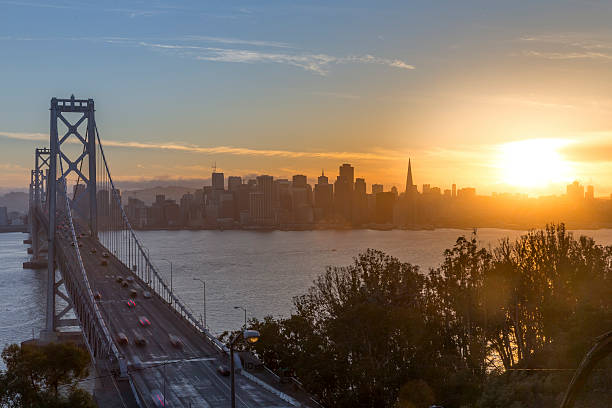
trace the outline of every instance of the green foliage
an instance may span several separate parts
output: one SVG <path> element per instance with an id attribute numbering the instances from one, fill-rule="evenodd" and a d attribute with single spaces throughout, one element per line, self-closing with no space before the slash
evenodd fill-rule
<path id="1" fill-rule="evenodd" d="M 52 343 L 42 346 L 13 344 L 6 347 L 2 352 L 2 357 L 7 367 L 6 371 L 0 373 L 0 400 L 2 406 L 15 407 L 47 407 L 51 408 L 70 407 L 90 408 L 96 406 L 90 395 L 77 387 L 77 381 L 87 377 L 90 360 L 89 354 L 85 351 L 71 343 Z"/>
<path id="2" fill-rule="evenodd" d="M 479 248 L 476 232 L 469 238 L 460 237 L 452 248 L 445 251 L 443 263 L 425 276 L 415 267 L 373 249 L 360 254 L 351 266 L 330 267 L 314 283 L 307 293 L 294 299 L 296 312 L 286 319 L 267 318 L 253 322 L 264 340 L 253 346 L 256 352 L 269 367 L 297 376 L 324 405 L 338 407 L 426 407 L 433 403 L 451 407 L 518 407 L 554 405 L 569 381 L 568 372 L 512 371 L 517 368 L 575 368 L 593 339 L 612 325 L 612 248 L 596 245 L 592 239 L 584 237 L 576 239 L 561 224 L 530 232 L 513 242 L 503 239 L 495 249 Z"/>

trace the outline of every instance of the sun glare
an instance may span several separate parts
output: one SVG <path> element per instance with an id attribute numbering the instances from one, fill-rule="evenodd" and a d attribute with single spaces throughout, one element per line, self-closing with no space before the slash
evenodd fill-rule
<path id="1" fill-rule="evenodd" d="M 518 187 L 531 188 L 545 187 L 549 185 L 569 181 L 572 177 L 572 171 L 571 164 L 564 159 L 558 149 L 571 143 L 569 139 L 554 139 L 530 139 L 507 143 L 500 146 L 500 156 L 497 162 L 501 172 L 502 181 L 507 184 Z"/>

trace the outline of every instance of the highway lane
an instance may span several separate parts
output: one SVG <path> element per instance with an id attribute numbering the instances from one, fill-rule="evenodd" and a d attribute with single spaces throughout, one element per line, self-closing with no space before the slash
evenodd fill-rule
<path id="1" fill-rule="evenodd" d="M 111 255 L 106 266 L 101 266 L 102 254 L 106 250 L 98 241 L 88 237 L 82 237 L 81 256 L 93 291 L 101 294 L 99 304 L 112 336 L 116 339 L 120 331 L 128 337 L 129 345 L 118 346 L 127 359 L 129 370 L 136 385 L 143 395 L 144 403 L 148 406 L 153 406 L 153 391 L 165 395 L 166 406 L 177 407 L 228 407 L 230 403 L 230 390 L 229 377 L 223 377 L 216 370 L 221 363 L 229 366 L 229 359 L 183 320 L 156 295 L 147 300 L 142 297 L 142 286 L 137 290 L 136 307 L 131 310 L 126 304 L 132 288 L 137 284 L 131 284 L 126 288 L 116 281 L 117 276 L 137 278 L 132 272 Z M 288 403 L 242 376 L 236 375 L 237 406 L 243 408 L 268 407 L 291 407 Z M 184 345 L 179 349 L 171 344 L 169 334 L 177 335 Z M 138 333 L 147 340 L 147 346 L 137 346 L 133 341 Z M 148 327 L 140 327 L 138 320 L 140 316 L 146 316 L 152 324 Z M 66 251 L 72 249 L 66 237 L 59 241 Z M 91 253 L 92 248 L 96 248 L 96 254 Z"/>

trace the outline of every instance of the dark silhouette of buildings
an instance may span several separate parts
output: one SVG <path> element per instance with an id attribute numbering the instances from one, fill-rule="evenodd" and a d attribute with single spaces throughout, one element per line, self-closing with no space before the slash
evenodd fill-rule
<path id="1" fill-rule="evenodd" d="M 224 184 L 224 173 L 213 171 L 212 184 L 182 196 L 179 203 L 160 194 L 150 206 L 139 200 L 130 197 L 124 211 L 135 228 L 271 228 L 294 229 L 364 227 L 386 229 L 395 228 L 482 227 L 529 228 L 551 222 L 562 222 L 587 228 L 591 225 L 612 226 L 612 200 L 596 198 L 593 186 L 584 187 L 577 181 L 567 185 L 567 194 L 563 196 L 532 198 L 523 195 L 494 193 L 490 196 L 477 196 L 475 188 L 452 185 L 449 190 L 423 183 L 419 193 L 413 177 L 412 164 L 409 159 L 404 192 L 400 192 L 394 187 L 385 192 L 382 184 L 371 184 L 371 194 L 367 194 L 367 184 L 365 178 L 355 177 L 355 168 L 347 163 L 341 165 L 333 186 L 323 171 L 312 189 L 306 175 L 298 174 L 289 179 L 276 179 L 266 174 L 246 181 L 237 176 L 229 176 L 226 190 Z M 98 190 L 98 217 L 107 217 L 119 210 L 115 200 L 111 200 L 107 190 Z M 87 196 L 77 187 L 74 194 Z"/>

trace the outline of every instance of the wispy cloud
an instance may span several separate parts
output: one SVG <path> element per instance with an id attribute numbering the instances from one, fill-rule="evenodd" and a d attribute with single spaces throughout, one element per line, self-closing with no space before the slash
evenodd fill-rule
<path id="1" fill-rule="evenodd" d="M 521 51 L 520 55 L 530 57 L 535 57 L 554 60 L 608 60 L 612 59 L 612 37 L 605 35 L 601 35 L 597 36 L 591 33 L 558 33 L 556 34 L 547 34 L 524 36 L 518 39 L 520 42 L 533 44 L 533 49 Z"/>
<path id="2" fill-rule="evenodd" d="M 538 57 L 555 60 L 574 60 L 581 59 L 604 60 L 608 60 L 612 59 L 612 54 L 600 52 L 552 52 L 530 51 L 524 51 L 522 54 L 529 57 Z"/>
<path id="3" fill-rule="evenodd" d="M 251 64 L 258 63 L 272 63 L 293 66 L 321 75 L 327 75 L 331 65 L 348 64 L 375 64 L 405 70 L 414 70 L 415 66 L 399 58 L 385 58 L 369 54 L 338 56 L 321 53 L 305 52 L 287 43 L 273 41 L 241 39 L 227 37 L 205 36 L 196 36 L 192 35 L 173 39 L 149 39 L 145 40 L 121 37 L 71 37 L 45 38 L 0 36 L 1 41 L 83 41 L 110 44 L 110 45 L 140 47 L 167 54 L 201 61 Z M 275 52 L 280 48 L 284 52 Z M 225 47 L 211 45 L 225 45 Z"/>
<path id="4" fill-rule="evenodd" d="M 347 99 L 354 100 L 362 98 L 358 95 L 343 93 L 336 92 L 318 91 L 314 91 L 310 93 L 318 96 L 320 96 L 343 99 Z"/>
<path id="5" fill-rule="evenodd" d="M 251 50 L 228 48 L 205 47 L 195 45 L 181 44 L 155 43 L 140 41 L 138 45 L 151 49 L 172 52 L 184 57 L 191 57 L 197 60 L 219 62 L 242 63 L 274 63 L 295 66 L 325 76 L 328 72 L 328 67 L 333 64 L 346 64 L 351 63 L 374 64 L 409 70 L 416 69 L 413 65 L 399 59 L 382 58 L 367 54 L 363 55 L 354 55 L 339 57 L 322 53 L 315 54 L 311 53 L 282 53 L 259 50 Z"/>
<path id="6" fill-rule="evenodd" d="M 260 47 L 288 48 L 294 48 L 287 43 L 271 41 L 255 40 L 249 40 L 233 38 L 218 37 L 212 36 L 203 36 L 189 35 L 182 37 L 182 40 L 191 41 L 198 41 L 203 42 L 224 44 L 233 45 L 246 45 Z"/>
<path id="7" fill-rule="evenodd" d="M 255 149 L 242 147 L 222 146 L 207 147 L 190 144 L 184 144 L 175 142 L 161 143 L 133 142 L 127 141 L 104 140 L 102 144 L 106 147 L 112 147 L 138 149 L 162 150 L 193 153 L 212 154 L 225 154 L 239 156 L 257 156 L 262 157 L 299 158 L 335 159 L 342 160 L 376 160 L 381 161 L 396 160 L 406 157 L 399 152 L 383 151 L 374 153 L 362 152 L 354 152 L 344 151 L 340 152 L 326 151 L 299 151 L 268 149 Z M 0 132 L 0 137 L 17 140 L 30 141 L 48 141 L 49 135 L 38 133 Z"/>

